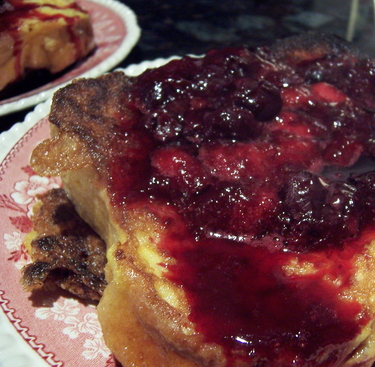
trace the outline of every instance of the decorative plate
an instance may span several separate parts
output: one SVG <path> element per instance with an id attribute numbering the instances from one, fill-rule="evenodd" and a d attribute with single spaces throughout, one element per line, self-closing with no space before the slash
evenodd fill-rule
<path id="1" fill-rule="evenodd" d="M 16 124 L 8 131 L 0 134 L 0 215 L 2 219 L 0 223 L 0 367 L 41 367 L 45 366 L 72 367 L 103 367 L 116 366 L 111 354 L 103 341 L 101 330 L 97 318 L 95 307 L 86 305 L 73 298 L 64 297 L 60 294 L 51 292 L 47 297 L 39 297 L 24 291 L 20 285 L 21 269 L 30 260 L 23 244 L 24 235 L 32 228 L 29 216 L 36 195 L 60 184 L 57 178 L 43 178 L 34 174 L 29 165 L 29 158 L 34 146 L 49 136 L 48 115 L 52 99 L 48 99 L 27 115 L 24 122 Z M 149 68 L 160 66 L 171 59 L 158 59 L 131 66 L 122 71 L 129 75 L 136 75 Z"/>
<path id="2" fill-rule="evenodd" d="M 120 63 L 129 53 L 139 39 L 140 33 L 140 29 L 137 23 L 136 17 L 132 10 L 125 5 L 115 0 L 77 0 L 80 5 L 89 12 L 93 22 L 94 36 L 97 47 L 94 53 L 82 62 L 56 79 L 36 89 L 9 99 L 0 100 L 0 116 L 18 111 L 35 105 L 46 100 L 59 88 L 74 78 L 79 77 L 96 77 L 110 70 Z"/>

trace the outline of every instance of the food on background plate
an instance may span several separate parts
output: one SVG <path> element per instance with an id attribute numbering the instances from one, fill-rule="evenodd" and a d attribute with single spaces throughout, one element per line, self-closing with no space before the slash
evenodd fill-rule
<path id="1" fill-rule="evenodd" d="M 94 49 L 95 45 L 91 20 L 89 14 L 84 10 L 73 0 L 0 0 L 0 91 L 4 90 L 7 86 L 28 76 L 32 71 L 41 70 L 46 70 L 53 74 L 60 72 L 86 56 Z"/>
<path id="2" fill-rule="evenodd" d="M 116 71 L 94 79 L 77 80 L 55 93 L 50 114 L 51 138 L 36 146 L 31 159 L 32 166 L 39 175 L 61 175 L 65 190 L 80 216 L 101 236 L 107 245 L 106 286 L 98 306 L 98 314 L 106 343 L 123 366 L 271 366 L 371 366 L 375 359 L 374 313 L 375 309 L 375 182 L 374 161 L 375 61 L 362 55 L 334 36 L 309 33 L 251 51 L 245 47 L 212 51 L 202 58 L 185 57 L 132 78 Z"/>

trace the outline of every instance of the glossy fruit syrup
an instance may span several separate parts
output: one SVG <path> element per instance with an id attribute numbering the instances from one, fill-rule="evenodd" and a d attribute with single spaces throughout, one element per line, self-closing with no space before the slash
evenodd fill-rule
<path id="1" fill-rule="evenodd" d="M 375 174 L 373 160 L 374 97 L 361 97 L 361 89 L 375 90 L 375 64 L 370 60 L 354 60 L 352 54 L 320 55 L 315 58 L 309 54 L 296 65 L 263 48 L 252 52 L 243 47 L 210 52 L 203 58 L 186 57 L 145 73 L 134 79 L 128 103 L 133 112 L 131 120 L 123 117 L 121 150 L 115 150 L 110 174 L 114 202 L 148 206 L 165 223 L 166 234 L 159 245 L 178 261 L 167 270 L 169 278 L 184 288 L 191 306 L 191 319 L 208 342 L 215 342 L 223 347 L 228 359 L 227 365 L 276 366 L 334 366 L 342 360 L 348 341 L 354 339 L 372 316 L 356 299 L 345 299 L 340 296 L 350 285 L 355 268 L 354 256 L 361 253 L 375 234 Z M 337 77 L 346 71 L 363 76 L 346 83 Z"/>

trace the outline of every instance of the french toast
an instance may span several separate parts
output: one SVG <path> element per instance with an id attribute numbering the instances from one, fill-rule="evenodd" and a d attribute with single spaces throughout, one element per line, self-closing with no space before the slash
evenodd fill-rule
<path id="1" fill-rule="evenodd" d="M 107 345 L 124 367 L 263 366 L 272 367 L 371 366 L 375 359 L 375 233 L 374 110 L 375 62 L 333 36 L 311 33 L 277 42 L 273 47 L 250 50 L 245 47 L 213 51 L 202 57 L 185 57 L 131 78 L 119 71 L 95 79 L 80 79 L 59 90 L 54 97 L 50 113 L 51 137 L 36 147 L 31 158 L 32 167 L 39 175 L 60 175 L 64 184 L 64 189 L 81 217 L 101 236 L 107 245 L 106 286 L 98 306 L 98 314 Z"/>
<path id="2" fill-rule="evenodd" d="M 30 71 L 43 69 L 53 74 L 57 73 L 85 57 L 94 49 L 95 45 L 91 20 L 89 14 L 85 11 L 73 0 L 1 0 L 0 5 L 0 91 L 7 87 L 8 85 L 25 77 Z"/>

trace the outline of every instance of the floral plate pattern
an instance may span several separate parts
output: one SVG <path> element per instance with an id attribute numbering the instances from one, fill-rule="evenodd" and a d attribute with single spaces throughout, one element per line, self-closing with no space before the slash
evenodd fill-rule
<path id="1" fill-rule="evenodd" d="M 69 367 L 106 367 L 115 366 L 115 362 L 104 342 L 94 306 L 84 304 L 75 299 L 53 290 L 46 295 L 36 294 L 31 295 L 23 290 L 20 281 L 22 267 L 31 261 L 23 243 L 25 235 L 31 230 L 30 211 L 37 195 L 61 184 L 58 178 L 39 177 L 33 172 L 29 164 L 29 158 L 34 146 L 49 136 L 48 115 L 51 102 L 50 99 L 36 107 L 34 111 L 28 114 L 24 122 L 15 125 L 8 131 L 0 134 L 0 298 L 0 367 L 42 367 L 46 366 Z M 136 75 L 149 68 L 160 66 L 171 59 L 159 59 L 129 66 L 124 72 L 129 75 Z"/>

